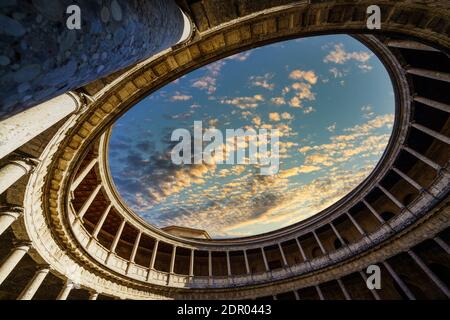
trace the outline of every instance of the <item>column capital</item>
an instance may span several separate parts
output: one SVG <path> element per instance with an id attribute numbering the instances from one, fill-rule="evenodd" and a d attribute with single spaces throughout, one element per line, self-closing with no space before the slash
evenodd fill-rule
<path id="1" fill-rule="evenodd" d="M 13 248 L 16 249 L 20 249 L 28 251 L 32 246 L 32 242 L 28 240 L 14 240 L 13 243 Z"/>
<path id="2" fill-rule="evenodd" d="M 35 269 L 36 272 L 44 271 L 49 272 L 51 270 L 51 266 L 48 264 L 40 264 L 36 266 Z"/>
<path id="3" fill-rule="evenodd" d="M 73 91 L 69 91 L 65 93 L 75 101 L 76 107 L 74 111 L 75 115 L 83 111 L 86 106 L 93 101 L 92 97 L 86 94 L 79 92 Z"/>
<path id="4" fill-rule="evenodd" d="M 32 172 L 35 168 L 40 162 L 39 160 L 31 157 L 24 156 L 20 154 L 14 153 L 16 154 L 11 155 L 8 160 L 9 160 L 7 164 L 12 164 L 18 166 L 22 168 L 28 173 Z"/>
<path id="5" fill-rule="evenodd" d="M 22 215 L 24 210 L 23 207 L 14 205 L 7 204 L 4 204 L 0 205 L 0 216 L 3 215 L 10 215 L 16 218 L 17 218 Z"/>

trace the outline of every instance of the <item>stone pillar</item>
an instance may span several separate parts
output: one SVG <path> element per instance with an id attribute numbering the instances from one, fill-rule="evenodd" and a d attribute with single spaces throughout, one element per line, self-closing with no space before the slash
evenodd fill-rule
<path id="1" fill-rule="evenodd" d="M 447 297 L 448 298 L 450 298 L 450 291 L 448 287 L 435 275 L 423 261 L 416 253 L 409 249 L 408 253 L 419 266 L 435 284 Z"/>
<path id="2" fill-rule="evenodd" d="M 97 300 L 99 295 L 99 293 L 97 292 L 90 292 L 89 299 L 90 300 Z"/>
<path id="3" fill-rule="evenodd" d="M 365 231 L 362 228 L 353 217 L 350 213 L 346 212 L 346 214 L 351 221 L 352 223 L 361 235 L 365 235 Z"/>
<path id="4" fill-rule="evenodd" d="M 267 259 L 265 253 L 264 249 L 262 246 L 261 251 L 264 263 L 265 269 L 268 273 L 270 270 Z"/>
<path id="5" fill-rule="evenodd" d="M 340 288 L 343 293 L 346 300 L 352 300 L 351 297 L 348 292 L 343 283 L 341 279 L 337 279 L 338 284 Z"/>
<path id="6" fill-rule="evenodd" d="M 92 236 L 96 239 L 111 209 L 112 208 L 112 204 L 110 203 L 108 207 L 105 210 L 97 223 L 93 232 Z"/>
<path id="7" fill-rule="evenodd" d="M 124 219 L 119 227 L 117 231 L 114 239 L 112 244 L 110 248 L 110 253 L 114 253 L 117 246 L 119 242 L 124 228 L 126 223 L 126 220 Z"/>
<path id="8" fill-rule="evenodd" d="M 25 159 L 23 160 L 14 160 L 10 162 L 0 169 L 0 195 L 4 192 L 17 181 L 22 177 L 31 172 L 34 166 L 31 160 Z M 2 142 L 0 141 L 0 150 L 2 144 L 7 142 L 6 141 Z M 3 132 L 0 131 L 0 138 Z M 0 130 L 2 125 L 0 124 Z"/>
<path id="9" fill-rule="evenodd" d="M 68 115 L 80 109 L 82 105 L 79 95 L 71 93 L 66 93 L 13 116 L 0 122 L 0 159 L 4 157 L 49 128 Z"/>
<path id="10" fill-rule="evenodd" d="M 445 112 L 450 113 L 450 105 L 439 102 L 434 100 L 419 96 L 415 96 L 417 97 L 414 97 L 414 101 L 416 101 L 428 106 Z"/>
<path id="11" fill-rule="evenodd" d="M 97 163 L 98 162 L 98 158 L 95 158 L 90 161 L 90 162 L 77 177 L 73 182 L 70 188 L 71 191 L 74 191 L 78 186 L 84 179 L 87 175 Z"/>
<path id="12" fill-rule="evenodd" d="M 243 250 L 244 254 L 244 257 L 246 269 L 246 273 L 249 274 L 250 274 L 250 269 L 247 255 L 247 251 L 245 250 Z"/>
<path id="13" fill-rule="evenodd" d="M 282 247 L 280 243 L 278 243 L 278 248 L 279 248 L 283 263 L 283 265 L 285 268 L 288 264 L 287 260 Z"/>
<path id="14" fill-rule="evenodd" d="M 99 184 L 93 191 L 86 201 L 85 201 L 83 205 L 78 213 L 78 217 L 79 221 L 81 221 L 94 200 L 102 187 L 102 184 Z"/>
<path id="15" fill-rule="evenodd" d="M 173 246 L 172 254 L 171 256 L 170 269 L 169 273 L 172 274 L 174 273 L 175 261 L 176 256 L 176 252 L 177 246 Z"/>
<path id="16" fill-rule="evenodd" d="M 363 200 L 363 202 L 365 205 L 382 225 L 383 224 L 386 222 L 384 220 L 372 206 L 365 200 Z"/>
<path id="17" fill-rule="evenodd" d="M 231 274 L 231 270 L 230 255 L 228 249 L 226 252 L 227 269 L 227 275 L 229 276 L 233 275 Z"/>
<path id="18" fill-rule="evenodd" d="M 437 171 L 439 171 L 441 170 L 441 166 L 418 152 L 408 147 L 404 146 L 403 149 L 404 150 L 416 157 L 418 159 L 425 163 Z"/>
<path id="19" fill-rule="evenodd" d="M 130 262 L 134 262 L 140 242 L 142 234 L 142 231 L 140 231 L 136 237 L 133 248 L 130 258 Z"/>
<path id="20" fill-rule="evenodd" d="M 323 254 L 326 255 L 327 253 L 322 243 L 314 230 L 312 232 L 314 237 L 320 248 Z"/>
<path id="21" fill-rule="evenodd" d="M 191 249 L 190 262 L 189 272 L 189 276 L 193 277 L 194 275 L 194 261 L 195 253 L 194 249 Z"/>
<path id="22" fill-rule="evenodd" d="M 417 123 L 413 123 L 412 126 L 413 127 L 436 139 L 441 141 L 448 145 L 450 144 L 450 138 L 449 138 L 445 135 L 439 132 L 437 132 L 424 126 Z"/>
<path id="23" fill-rule="evenodd" d="M 391 201 L 395 203 L 395 204 L 398 208 L 403 209 L 405 206 L 391 193 L 379 184 L 377 186 Z"/>
<path id="24" fill-rule="evenodd" d="M 20 261 L 30 249 L 31 247 L 31 243 L 29 242 L 18 242 L 12 250 L 7 258 L 5 259 L 0 267 L 0 286 L 3 282 L 9 275 L 14 269 Z"/>
<path id="25" fill-rule="evenodd" d="M 298 247 L 303 260 L 306 262 L 309 259 L 306 256 L 304 251 L 298 239 L 299 238 L 295 238 L 296 242 Z"/>
<path id="26" fill-rule="evenodd" d="M 127 267 L 126 271 L 127 275 L 131 266 L 135 261 L 136 254 L 139 247 L 140 241 L 142 235 L 142 231 L 140 231 L 137 235 L 135 239 L 135 240 L 132 251 L 130 257 Z"/>
<path id="27" fill-rule="evenodd" d="M 440 237 L 436 236 L 435 238 L 434 236 L 434 240 L 445 252 L 446 250 L 446 253 L 450 255 L 450 246 L 445 243 Z"/>
<path id="28" fill-rule="evenodd" d="M 45 279 L 48 274 L 50 270 L 48 265 L 44 265 L 46 266 L 39 266 L 34 276 L 21 293 L 17 299 L 18 300 L 31 300 L 34 296 Z"/>
<path id="29" fill-rule="evenodd" d="M 324 297 L 322 292 L 319 286 L 320 285 L 315 285 L 316 290 L 319 296 L 320 301 L 321 300 L 324 300 Z"/>
<path id="30" fill-rule="evenodd" d="M 156 240 L 154 246 L 151 259 L 150 264 L 150 269 L 154 269 L 154 265 L 156 260 L 157 251 L 158 251 L 159 240 Z"/>
<path id="31" fill-rule="evenodd" d="M 396 282 L 407 296 L 410 300 L 416 300 L 415 296 L 413 294 L 406 285 L 392 268 L 388 262 L 386 261 L 382 261 L 383 264 L 388 271 L 389 273 Z"/>
<path id="32" fill-rule="evenodd" d="M 208 251 L 208 273 L 209 277 L 212 277 L 213 273 L 212 275 L 212 252 L 210 251 Z"/>
<path id="33" fill-rule="evenodd" d="M 52 0 L 51 5 L 44 1 L 33 1 L 26 5 L 21 5 L 22 1 L 13 1 L 9 6 L 2 6 L 2 42 L 5 49 L 2 53 L 2 75 L 0 79 L 0 120 L 59 95 L 134 64 L 172 46 L 190 34 L 190 23 L 186 23 L 182 12 L 174 0 L 130 1 L 113 0 L 109 1 L 78 1 Z M 77 17 L 81 18 L 79 26 L 73 23 Z M 20 16 L 35 17 L 27 19 L 15 18 Z"/>
<path id="34" fill-rule="evenodd" d="M 330 222 L 330 225 L 333 231 L 340 242 L 343 246 L 347 245 L 336 228 L 332 222 Z"/>
<path id="35" fill-rule="evenodd" d="M 74 286 L 74 285 L 69 279 L 65 284 L 64 286 L 58 295 L 56 299 L 57 300 L 66 300 L 68 297 L 70 293 Z"/>
<path id="36" fill-rule="evenodd" d="M 294 290 L 293 292 L 295 296 L 295 300 L 301 300 L 299 295 L 297 291 L 298 290 Z"/>
<path id="37" fill-rule="evenodd" d="M 417 190 L 420 191 L 422 191 L 424 188 L 419 184 L 407 175 L 398 169 L 399 168 L 394 167 L 391 169 L 395 172 L 402 178 L 406 181 Z"/>
<path id="38" fill-rule="evenodd" d="M 4 206 L 0 207 L 0 235 L 14 223 L 23 213 L 23 208 L 19 207 L 13 207 Z"/>

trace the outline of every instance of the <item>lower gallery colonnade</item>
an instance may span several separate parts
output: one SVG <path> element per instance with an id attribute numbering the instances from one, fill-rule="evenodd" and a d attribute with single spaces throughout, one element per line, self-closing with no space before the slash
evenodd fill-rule
<path id="1" fill-rule="evenodd" d="M 241 1 L 235 7 L 228 2 L 179 0 L 176 4 L 183 14 L 171 21 L 177 26 L 184 17 L 190 26 L 190 34 L 179 42 L 180 32 L 172 34 L 170 46 L 166 43 L 112 73 L 99 75 L 84 82 L 77 82 L 64 93 L 23 109 L 9 109 L 0 122 L 0 299 L 90 299 L 315 299 L 319 300 L 346 299 L 448 299 L 450 295 L 450 212 L 449 208 L 450 108 L 450 5 L 445 1 L 381 1 L 382 29 L 377 31 L 366 29 L 366 10 L 371 1 Z M 311 218 L 276 231 L 244 238 L 226 239 L 194 239 L 181 237 L 152 226 L 136 215 L 123 201 L 116 190 L 109 171 L 107 150 L 113 122 L 137 102 L 156 90 L 203 65 L 245 50 L 287 39 L 335 33 L 349 34 L 372 50 L 381 60 L 390 74 L 395 93 L 395 122 L 391 140 L 382 159 L 368 179 L 340 201 Z M 380 266 L 382 288 L 370 290 L 366 285 L 368 265 Z"/>

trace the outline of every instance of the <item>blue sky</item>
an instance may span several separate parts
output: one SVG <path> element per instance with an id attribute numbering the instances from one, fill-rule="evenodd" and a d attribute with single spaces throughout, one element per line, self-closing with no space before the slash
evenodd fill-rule
<path id="1" fill-rule="evenodd" d="M 221 238 L 248 236 L 274 230 L 308 218 L 337 201 L 364 180 L 374 167 L 384 151 L 390 136 L 394 119 L 394 96 L 391 82 L 383 65 L 371 51 L 356 40 L 347 35 L 332 35 L 286 41 L 247 51 L 221 60 L 194 71 L 146 97 L 117 121 L 112 132 L 109 152 L 111 172 L 118 191 L 133 210 L 149 222 L 159 227 L 178 225 L 207 230 L 212 237 Z M 169 157 L 175 142 L 170 142 L 170 134 L 179 127 L 192 131 L 193 121 L 202 121 L 204 128 L 216 128 L 225 133 L 225 129 L 252 128 L 279 129 L 280 168 L 277 175 L 261 176 L 255 165 L 228 165 L 224 164 L 174 165 Z"/>

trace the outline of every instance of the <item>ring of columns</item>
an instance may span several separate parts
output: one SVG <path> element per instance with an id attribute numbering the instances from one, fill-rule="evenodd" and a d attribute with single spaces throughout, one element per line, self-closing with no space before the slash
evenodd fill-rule
<path id="1" fill-rule="evenodd" d="M 197 33 L 188 41 L 112 76 L 92 83 L 79 90 L 53 100 L 8 119 L 11 127 L 25 123 L 36 130 L 20 133 L 14 144 L 0 144 L 0 159 L 58 122 L 57 126 L 35 160 L 15 153 L 0 170 L 0 191 L 5 191 L 7 199 L 21 193 L 22 206 L 2 208 L 0 216 L 0 234 L 12 224 L 15 236 L 20 240 L 0 267 L 0 285 L 27 252 L 40 264 L 35 274 L 20 294 L 19 299 L 31 299 L 50 271 L 66 281 L 57 297 L 64 300 L 77 285 L 91 291 L 90 300 L 101 294 L 129 299 L 202 298 L 254 298 L 291 293 L 298 299 L 300 289 L 313 288 L 320 299 L 328 298 L 323 284 L 333 280 L 345 299 L 351 298 L 345 277 L 355 274 L 365 280 L 364 269 L 371 264 L 381 264 L 406 297 L 413 299 L 417 296 L 387 260 L 404 253 L 425 273 L 442 297 L 450 297 L 447 286 L 415 251 L 415 247 L 430 239 L 448 254 L 448 244 L 437 235 L 450 226 L 449 193 L 450 188 L 449 159 L 450 105 L 438 95 L 433 96 L 428 88 L 437 85 L 441 89 L 450 84 L 450 73 L 436 69 L 432 61 L 429 66 L 411 64 L 411 55 L 448 56 L 450 37 L 439 28 L 450 27 L 450 17 L 439 8 L 405 3 L 380 5 L 386 16 L 381 34 L 369 35 L 363 14 L 370 1 L 362 1 L 357 5 L 335 5 L 326 2 L 319 4 L 295 3 L 263 10 L 207 28 L 202 23 L 202 13 L 194 3 L 190 8 L 191 19 L 197 22 Z M 111 124 L 143 97 L 196 68 L 224 57 L 250 48 L 285 39 L 336 32 L 362 33 L 356 37 L 376 53 L 389 72 L 396 92 L 396 118 L 392 137 L 381 161 L 365 181 L 342 200 L 310 219 L 270 233 L 246 238 L 219 240 L 186 239 L 169 234 L 143 221 L 124 204 L 114 187 L 108 170 L 107 149 Z M 51 116 L 41 123 L 30 123 L 30 113 L 34 119 L 51 109 Z M 404 19 L 403 12 L 423 13 L 420 19 Z M 417 111 L 431 118 L 429 123 L 416 122 Z M 14 183 L 23 177 L 28 179 L 20 189 Z M 369 292 L 376 300 L 381 297 L 373 290 Z M 447 118 L 433 120 L 442 114 Z M 435 19 L 444 21 L 442 27 Z"/>

